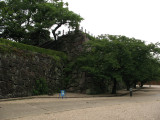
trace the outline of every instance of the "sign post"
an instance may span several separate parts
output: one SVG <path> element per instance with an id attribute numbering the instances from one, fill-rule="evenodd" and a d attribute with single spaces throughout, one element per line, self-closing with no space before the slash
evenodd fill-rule
<path id="1" fill-rule="evenodd" d="M 130 97 L 132 97 L 132 88 L 130 88 Z"/>
<path id="2" fill-rule="evenodd" d="M 66 92 L 64 91 L 66 90 L 61 90 L 60 95 L 62 98 L 62 100 L 64 96 L 65 97 Z"/>

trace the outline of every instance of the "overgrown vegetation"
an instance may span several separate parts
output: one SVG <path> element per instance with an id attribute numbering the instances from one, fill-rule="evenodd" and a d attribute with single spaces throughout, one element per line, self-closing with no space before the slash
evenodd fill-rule
<path id="1" fill-rule="evenodd" d="M 143 41 L 134 39 L 135 38 L 130 38 L 123 36 L 104 35 L 106 36 L 100 36 L 98 37 L 100 38 L 91 40 L 87 43 L 86 44 L 86 48 L 82 55 L 78 57 L 75 63 L 72 67 L 76 67 L 76 69 L 78 69 L 86 73 L 86 75 L 92 79 L 93 86 L 94 90 L 100 90 L 104 92 L 105 92 L 105 88 L 107 87 L 105 83 L 108 83 L 113 84 L 112 89 L 112 94 L 116 93 L 117 87 L 117 85 L 123 82 L 124 82 L 127 88 L 128 91 L 130 87 L 135 87 L 138 82 L 140 82 L 142 86 L 145 83 L 149 81 L 155 80 L 159 80 L 160 78 L 160 62 L 159 58 L 160 50 L 158 44 L 152 44 L 146 45 Z"/>
<path id="2" fill-rule="evenodd" d="M 63 59 L 64 60 L 68 59 L 67 58 L 66 54 L 65 54 L 62 52 L 57 51 L 53 50 L 46 49 L 33 46 L 20 43 L 16 42 L 12 42 L 12 41 L 0 38 L 0 45 L 3 45 L 19 49 L 24 50 L 35 52 L 48 55 L 53 57 L 54 59 L 59 61 L 59 60 Z M 4 46 L 0 46 L 1 48 Z"/>
<path id="3" fill-rule="evenodd" d="M 48 89 L 49 91 L 48 86 L 48 85 L 45 79 L 46 78 L 40 78 L 35 81 L 35 86 L 33 90 L 33 95 L 39 95 L 48 94 Z"/>

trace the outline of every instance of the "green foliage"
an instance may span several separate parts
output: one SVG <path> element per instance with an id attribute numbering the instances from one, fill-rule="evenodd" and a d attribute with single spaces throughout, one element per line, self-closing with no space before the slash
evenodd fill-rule
<path id="1" fill-rule="evenodd" d="M 35 81 L 35 86 L 33 90 L 33 95 L 39 95 L 48 94 L 48 86 L 46 80 L 44 78 L 40 78 Z"/>
<path id="2" fill-rule="evenodd" d="M 0 38 L 0 45 L 4 45 L 7 46 L 19 49 L 24 50 L 35 52 L 48 55 L 53 57 L 54 59 L 59 61 L 60 60 L 62 59 L 65 60 L 67 59 L 67 56 L 62 52 L 51 50 L 37 47 L 33 46 L 20 43 L 9 41 L 11 40 L 8 40 Z M 5 48 L 3 46 L 0 47 L 3 48 L 1 47 Z M 6 48 L 5 51 L 7 51 Z"/>
<path id="3" fill-rule="evenodd" d="M 91 35 L 90 35 L 86 33 L 85 33 L 87 38 L 90 40 L 96 40 L 96 38 Z"/>
<path id="4" fill-rule="evenodd" d="M 86 49 L 83 54 L 79 57 L 77 59 L 75 63 L 75 64 L 79 70 L 86 72 L 89 77 L 92 77 L 93 82 L 96 86 L 100 85 L 101 86 L 98 81 L 101 81 L 101 83 L 109 82 L 114 84 L 113 87 L 113 91 L 115 94 L 117 84 L 125 83 L 127 87 L 128 88 L 135 85 L 138 82 L 142 82 L 144 83 L 148 81 L 158 79 L 160 75 L 159 67 L 160 65 L 159 57 L 155 57 L 155 56 L 159 56 L 160 52 L 158 51 L 160 50 L 158 45 L 154 45 L 152 44 L 146 45 L 143 41 L 134 39 L 135 38 L 129 38 L 124 36 L 102 35 L 97 39 L 93 39 L 86 43 Z"/>
<path id="5" fill-rule="evenodd" d="M 43 43 L 46 41 L 51 40 L 49 31 L 52 27 L 53 31 L 52 32 L 56 41 L 56 33 L 57 29 L 63 25 L 67 25 L 70 27 L 74 28 L 80 25 L 78 24 L 84 19 L 81 16 L 73 12 L 68 9 L 68 3 L 65 3 L 61 0 L 37 0 L 6 0 L 0 2 L 1 7 L 0 10 L 0 26 L 3 26 L 4 31 L 2 35 L 2 38 L 14 40 L 14 41 L 23 43 L 27 44 L 38 45 Z"/>
<path id="6" fill-rule="evenodd" d="M 64 75 L 62 79 L 61 84 L 62 89 L 68 89 L 71 85 L 71 84 L 75 83 L 75 79 L 74 81 L 72 77 L 73 74 L 72 73 L 74 69 L 74 62 L 71 61 L 66 64 L 64 70 L 63 68 Z"/>

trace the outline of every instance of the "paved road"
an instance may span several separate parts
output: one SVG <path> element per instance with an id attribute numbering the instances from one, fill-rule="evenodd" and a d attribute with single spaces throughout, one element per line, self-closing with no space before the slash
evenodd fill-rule
<path id="1" fill-rule="evenodd" d="M 20 100 L 10 101 L 6 101 L 0 102 L 0 120 L 31 120 L 29 119 L 36 120 L 69 120 L 73 119 L 74 120 L 92 120 L 96 119 L 103 120 L 116 120 L 114 119 L 120 120 L 129 119 L 138 120 L 136 119 L 145 120 L 149 120 L 151 119 L 156 120 L 160 120 L 160 87 L 158 86 L 151 87 L 151 88 L 147 87 L 138 91 L 134 92 L 132 99 L 129 95 L 118 97 L 105 97 L 83 98 L 68 98 L 64 99 L 52 98 L 39 98 Z"/>

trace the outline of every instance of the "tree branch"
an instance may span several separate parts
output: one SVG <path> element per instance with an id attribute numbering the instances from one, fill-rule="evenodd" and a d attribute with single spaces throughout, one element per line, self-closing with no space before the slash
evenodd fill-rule
<path id="1" fill-rule="evenodd" d="M 62 22 L 61 24 L 60 22 L 54 30 L 52 30 L 52 33 L 56 42 L 57 39 L 56 34 L 55 33 L 58 28 L 62 26 Z"/>

